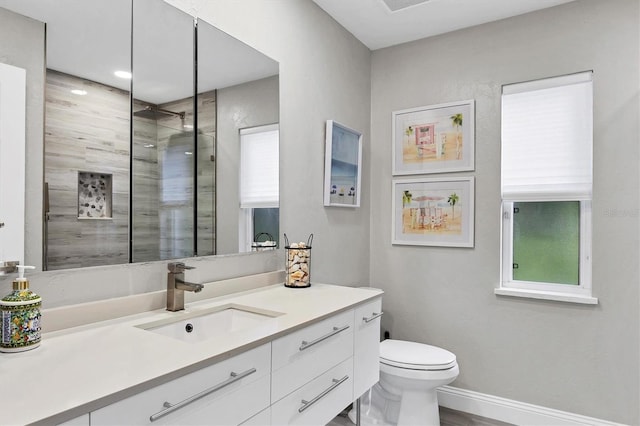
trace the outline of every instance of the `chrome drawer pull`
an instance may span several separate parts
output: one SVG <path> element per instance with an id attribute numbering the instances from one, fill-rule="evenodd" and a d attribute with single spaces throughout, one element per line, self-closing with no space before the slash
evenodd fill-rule
<path id="1" fill-rule="evenodd" d="M 349 328 L 351 326 L 347 325 L 346 325 L 342 327 L 333 327 L 333 331 L 329 333 L 310 342 L 304 341 L 301 342 L 301 346 L 299 348 L 300 351 L 307 349 L 312 346 L 325 340 L 332 336 L 337 334 Z"/>
<path id="2" fill-rule="evenodd" d="M 256 368 L 252 368 L 241 373 L 230 372 L 230 378 L 214 386 L 188 398 L 173 405 L 168 402 L 164 402 L 165 409 L 150 416 L 150 421 L 153 422 L 163 417 L 200 399 L 248 376 L 256 372 Z"/>
<path id="3" fill-rule="evenodd" d="M 363 317 L 363 321 L 366 323 L 368 323 L 380 317 L 385 313 L 383 312 L 379 312 L 381 313 L 373 313 L 371 317 L 367 318 L 368 317 Z"/>
<path id="4" fill-rule="evenodd" d="M 347 375 L 340 379 L 332 379 L 333 383 L 331 386 L 315 397 L 310 401 L 302 400 L 300 401 L 304 405 L 297 410 L 301 413 L 308 408 L 317 402 L 337 387 L 342 383 L 348 380 L 349 376 Z"/>

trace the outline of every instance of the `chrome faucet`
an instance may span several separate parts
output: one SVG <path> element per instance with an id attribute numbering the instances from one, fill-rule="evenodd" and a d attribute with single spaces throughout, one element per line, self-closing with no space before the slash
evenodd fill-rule
<path id="1" fill-rule="evenodd" d="M 4 275 L 6 273 L 10 273 L 17 272 L 18 270 L 17 266 L 19 263 L 19 261 L 3 261 L 5 262 L 0 261 L 0 275 Z"/>
<path id="2" fill-rule="evenodd" d="M 200 292 L 203 288 L 203 284 L 191 283 L 184 281 L 184 271 L 188 269 L 194 269 L 194 267 L 187 266 L 181 262 L 171 262 L 168 265 L 167 298 L 167 311 L 178 311 L 184 309 L 184 291 Z"/>

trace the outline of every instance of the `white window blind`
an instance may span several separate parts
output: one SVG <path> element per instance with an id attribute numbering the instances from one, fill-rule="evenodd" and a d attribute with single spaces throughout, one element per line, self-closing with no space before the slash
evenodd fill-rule
<path id="1" fill-rule="evenodd" d="M 592 184 L 592 118 L 593 112 L 592 71 L 564 76 L 503 86 L 502 106 L 502 199 L 515 201 L 576 200 L 591 200 Z"/>
<path id="2" fill-rule="evenodd" d="M 268 125 L 240 130 L 240 147 L 241 153 L 240 176 L 240 208 L 273 208 L 279 206 L 279 134 L 278 125 Z"/>

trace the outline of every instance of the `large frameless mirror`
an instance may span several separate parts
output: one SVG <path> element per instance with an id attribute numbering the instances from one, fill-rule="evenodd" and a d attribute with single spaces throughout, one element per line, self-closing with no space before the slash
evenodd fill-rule
<path id="1" fill-rule="evenodd" d="M 260 205 L 242 204 L 240 159 L 242 151 L 241 134 L 249 129 L 279 124 L 279 80 L 277 63 L 205 22 L 194 18 L 159 0 L 0 0 L 0 7 L 46 23 L 47 58 L 45 104 L 43 204 L 43 241 L 25 241 L 26 245 L 42 245 L 43 269 L 49 270 L 253 251 L 256 238 L 263 234 L 278 234 L 278 201 Z M 41 173 L 36 169 L 25 173 Z"/>

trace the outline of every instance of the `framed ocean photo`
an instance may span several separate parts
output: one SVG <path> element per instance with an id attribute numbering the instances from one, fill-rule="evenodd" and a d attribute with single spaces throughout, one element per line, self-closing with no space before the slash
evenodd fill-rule
<path id="1" fill-rule="evenodd" d="M 324 206 L 360 207 L 361 166 L 362 156 L 362 133 L 331 120 L 327 120 L 326 127 L 325 154 Z"/>

